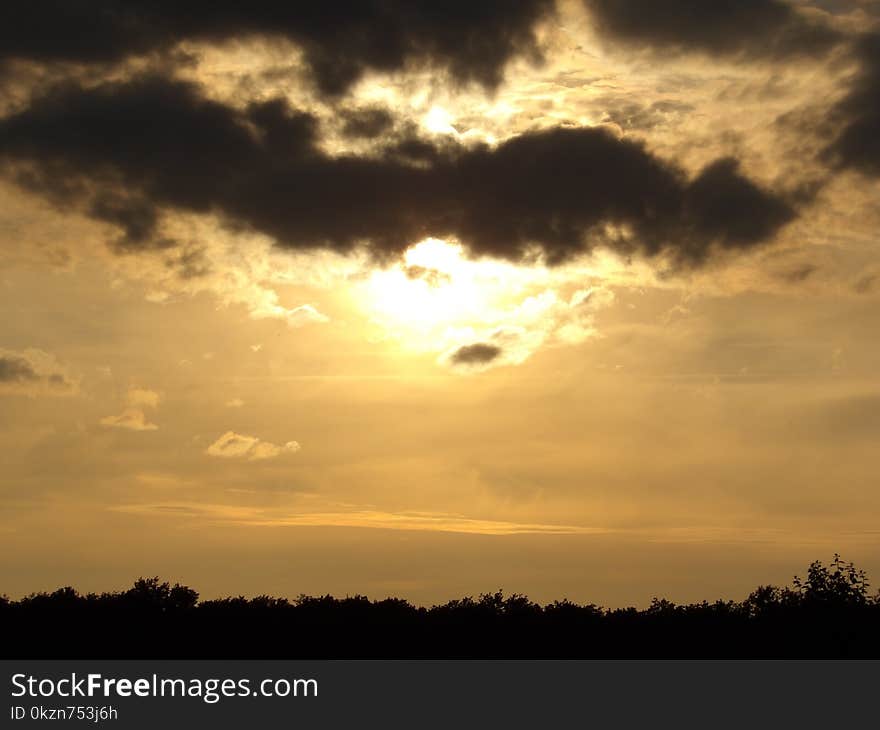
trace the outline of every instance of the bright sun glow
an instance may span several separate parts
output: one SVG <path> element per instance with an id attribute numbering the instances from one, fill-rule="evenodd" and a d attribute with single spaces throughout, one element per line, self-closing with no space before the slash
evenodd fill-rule
<path id="1" fill-rule="evenodd" d="M 461 247 L 435 239 L 427 239 L 407 250 L 403 263 L 388 270 L 374 272 L 370 280 L 368 296 L 376 318 L 387 324 L 396 324 L 424 336 L 436 335 L 439 328 L 467 325 L 481 320 L 498 305 L 502 293 L 499 272 L 493 277 L 486 276 L 499 265 L 468 261 L 463 258 Z"/>
<path id="2" fill-rule="evenodd" d="M 428 131 L 441 134 L 455 134 L 457 130 L 452 126 L 453 118 L 452 113 L 441 107 L 433 106 L 425 116 L 423 120 L 423 124 Z"/>
<path id="3" fill-rule="evenodd" d="M 360 304 L 381 337 L 397 340 L 404 348 L 420 351 L 448 352 L 473 342 L 490 342 L 504 348 L 506 362 L 522 361 L 542 342 L 550 338 L 579 341 L 592 333 L 592 312 L 599 299 L 593 289 L 573 288 L 570 283 L 573 271 L 563 272 L 538 266 L 522 267 L 498 261 L 468 259 L 460 245 L 436 239 L 426 239 L 408 249 L 401 262 L 390 268 L 373 272 L 361 288 Z M 574 279 L 584 281 L 596 272 L 584 270 Z"/>

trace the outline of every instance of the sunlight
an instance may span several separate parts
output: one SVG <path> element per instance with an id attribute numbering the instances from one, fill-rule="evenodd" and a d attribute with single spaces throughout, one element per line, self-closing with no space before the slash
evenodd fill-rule
<path id="1" fill-rule="evenodd" d="M 382 321 L 404 325 L 426 334 L 437 328 L 482 318 L 500 293 L 497 289 L 485 286 L 479 271 L 484 264 L 463 259 L 461 247 L 436 239 L 426 239 L 407 250 L 402 263 L 390 269 L 374 272 L 369 281 L 368 292 L 369 305 Z"/>
<path id="2" fill-rule="evenodd" d="M 429 111 L 423 119 L 423 123 L 426 129 L 431 132 L 441 134 L 456 134 L 456 129 L 452 126 L 453 118 L 451 113 L 442 107 L 434 106 Z"/>
<path id="3" fill-rule="evenodd" d="M 540 265 L 526 267 L 503 261 L 467 258 L 461 245 L 430 237 L 410 247 L 400 262 L 390 268 L 373 271 L 361 286 L 357 297 L 359 306 L 377 332 L 377 339 L 396 341 L 401 348 L 419 352 L 442 352 L 476 342 L 503 343 L 504 355 L 498 362 L 514 363 L 523 361 L 538 346 L 549 338 L 572 342 L 581 341 L 593 333 L 591 318 L 593 308 L 580 306 L 584 302 L 577 297 L 577 290 L 597 273 L 592 269 L 560 267 L 552 270 Z"/>

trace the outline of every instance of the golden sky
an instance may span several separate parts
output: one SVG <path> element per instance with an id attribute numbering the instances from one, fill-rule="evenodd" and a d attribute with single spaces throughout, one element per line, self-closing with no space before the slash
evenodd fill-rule
<path id="1" fill-rule="evenodd" d="M 742 596 L 758 583 L 784 583 L 811 560 L 837 552 L 880 575 L 877 445 L 880 440 L 880 182 L 880 8 L 872 1 L 805 3 L 759 0 L 730 4 L 621 0 L 344 4 L 308 14 L 263 3 L 218 3 L 210 13 L 128 0 L 71 7 L 65 17 L 35 1 L 0 28 L 0 436 L 0 591 L 15 596 L 68 584 L 87 590 L 120 589 L 142 574 L 185 582 L 207 595 L 393 594 L 424 604 L 501 588 L 544 601 L 565 597 L 608 605 L 645 604 L 656 594 L 680 601 Z"/>

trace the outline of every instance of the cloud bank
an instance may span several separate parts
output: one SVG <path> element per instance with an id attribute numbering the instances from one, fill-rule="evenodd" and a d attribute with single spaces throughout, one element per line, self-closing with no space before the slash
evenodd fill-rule
<path id="1" fill-rule="evenodd" d="M 709 2 L 688 0 L 584 0 L 584 5 L 592 14 L 602 38 L 664 51 L 697 51 L 716 56 L 731 56 L 746 59 L 784 59 L 812 57 L 826 53 L 843 38 L 817 14 L 802 10 L 779 0 L 744 0 Z"/>
<path id="2" fill-rule="evenodd" d="M 317 119 L 277 98 L 237 109 L 206 98 L 194 84 L 150 76 L 88 88 L 70 85 L 57 86 L 22 111 L 0 121 L 0 159 L 18 183 L 63 205 L 76 206 L 124 232 L 115 245 L 123 252 L 171 245 L 158 226 L 163 211 L 217 214 L 227 225 L 265 233 L 286 249 L 329 249 L 344 253 L 365 245 L 378 258 L 397 257 L 414 242 L 431 236 L 459 240 L 471 254 L 520 261 L 539 252 L 550 264 L 563 262 L 603 244 L 623 253 L 668 254 L 682 264 L 702 264 L 715 250 L 743 250 L 770 241 L 797 213 L 786 197 L 749 180 L 733 157 L 719 158 L 691 179 L 673 162 L 655 156 L 638 141 L 618 137 L 603 127 L 561 127 L 522 133 L 495 146 L 415 139 L 393 139 L 372 156 L 330 155 L 320 149 Z"/>
<path id="3" fill-rule="evenodd" d="M 243 5 L 233 1 L 183 3 L 143 0 L 96 0 L 86 3 L 70 3 L 48 0 L 3 3 L 0 16 L 0 59 L 83 64 L 117 64 L 131 57 L 168 53 L 185 41 L 218 45 L 229 41 L 255 38 L 291 42 L 300 50 L 307 73 L 324 94 L 340 94 L 368 72 L 392 72 L 411 66 L 425 66 L 447 73 L 458 82 L 476 82 L 492 88 L 499 83 L 506 63 L 515 56 L 539 56 L 535 25 L 553 11 L 551 0 L 523 0 L 514 4 L 491 1 L 452 0 L 441 4 L 427 0 L 382 0 L 294 3 L 260 0 Z"/>

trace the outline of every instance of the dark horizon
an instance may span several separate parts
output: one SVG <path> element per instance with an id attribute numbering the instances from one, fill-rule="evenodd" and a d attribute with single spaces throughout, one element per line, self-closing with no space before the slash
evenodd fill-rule
<path id="1" fill-rule="evenodd" d="M 293 600 L 263 595 L 248 599 L 240 596 L 200 601 L 195 589 L 154 579 L 139 578 L 128 591 L 82 595 L 70 588 L 29 596 L 15 602 L 0 597 L 0 633 L 8 658 L 226 658 L 568 658 L 880 658 L 880 591 L 870 594 L 867 574 L 835 555 L 829 565 L 815 560 L 802 578 L 796 576 L 789 587 L 759 586 L 743 601 L 707 601 L 683 606 L 655 597 L 647 609 L 621 608 L 611 609 L 559 600 L 542 606 L 519 594 L 487 593 L 424 608 L 393 597 L 374 601 L 359 595 L 343 597 L 301 595 Z"/>

